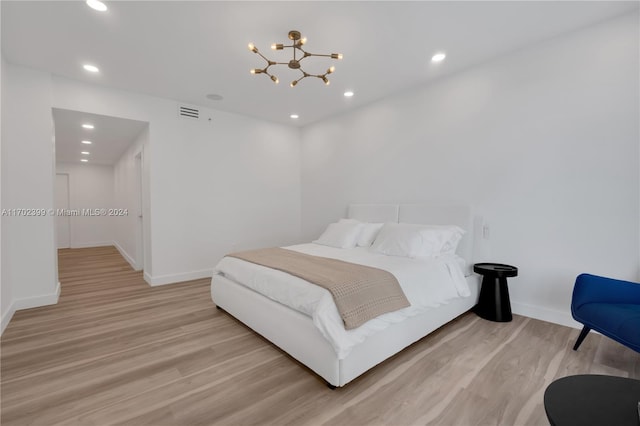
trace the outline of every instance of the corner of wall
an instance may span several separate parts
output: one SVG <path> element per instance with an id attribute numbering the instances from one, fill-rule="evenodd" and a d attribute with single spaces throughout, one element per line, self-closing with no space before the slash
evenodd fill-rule
<path id="1" fill-rule="evenodd" d="M 125 260 L 129 263 L 132 268 L 137 271 L 142 270 L 137 267 L 136 261 L 133 258 L 118 242 L 114 240 L 112 243 Z M 145 272 L 145 276 L 147 275 Z"/>
<path id="2" fill-rule="evenodd" d="M 582 325 L 575 321 L 569 313 L 558 311 L 544 307 L 531 305 L 512 301 L 511 304 L 512 305 L 513 313 L 531 318 L 553 323 L 577 329 L 581 329 Z"/>
<path id="3" fill-rule="evenodd" d="M 13 307 L 17 310 L 27 309 L 57 304 L 61 290 L 61 286 L 59 280 L 53 293 L 37 295 L 24 298 L 15 299 L 13 303 Z"/>
<path id="4" fill-rule="evenodd" d="M 213 274 L 213 269 L 205 269 L 203 270 L 193 271 L 184 273 L 164 275 L 160 276 L 152 276 L 146 272 L 144 274 L 144 278 L 147 283 L 152 287 L 183 282 L 188 281 L 200 279 L 211 278 Z"/>
<path id="5" fill-rule="evenodd" d="M 62 289 L 59 280 L 53 293 L 13 300 L 2 314 L 0 325 L 0 335 L 3 333 L 17 310 L 27 309 L 57 304 Z"/>
<path id="6" fill-rule="evenodd" d="M 13 301 L 12 301 L 8 307 L 2 314 L 0 326 L 0 334 L 1 336 L 15 313 L 16 310 Z"/>

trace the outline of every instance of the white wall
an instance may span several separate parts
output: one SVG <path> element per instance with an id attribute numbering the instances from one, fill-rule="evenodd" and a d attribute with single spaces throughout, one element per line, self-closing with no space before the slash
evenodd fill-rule
<path id="1" fill-rule="evenodd" d="M 128 210 L 128 215 L 115 218 L 114 225 L 114 241 L 115 245 L 123 256 L 131 265 L 134 269 L 139 270 L 145 269 L 143 263 L 143 258 L 138 240 L 140 231 L 139 226 L 140 219 L 138 215 L 143 214 L 143 203 L 140 199 L 140 184 L 136 162 L 136 157 L 140 154 L 144 155 L 144 150 L 148 149 L 149 131 L 147 126 L 121 157 L 114 166 L 114 208 Z M 147 255 L 147 259 L 151 258 Z"/>
<path id="2" fill-rule="evenodd" d="M 112 166 L 91 164 L 56 163 L 56 173 L 67 174 L 69 178 L 69 206 L 70 210 L 97 209 L 107 209 L 114 208 L 114 170 Z M 96 216 L 81 215 L 77 216 L 70 216 L 70 248 L 94 247 L 113 244 L 113 234 L 115 218 L 111 216 Z"/>
<path id="3" fill-rule="evenodd" d="M 574 279 L 581 271 L 628 279 L 637 279 L 639 251 L 639 50 L 637 13 L 552 40 L 342 116 L 307 127 L 302 131 L 302 235 L 307 239 L 317 237 L 326 224 L 345 214 L 346 205 L 351 202 L 417 202 L 435 199 L 470 202 L 490 226 L 489 259 L 519 266 L 519 277 L 509 280 L 514 312 L 571 325 L 569 306 Z"/>
<path id="4" fill-rule="evenodd" d="M 149 126 L 144 158 L 143 184 L 145 188 L 144 212 L 146 217 L 145 278 L 152 286 L 209 276 L 218 260 L 228 251 L 245 247 L 288 244 L 299 241 L 300 225 L 300 158 L 298 130 L 233 114 L 203 109 L 202 113 L 213 119 L 198 122 L 177 118 L 177 102 L 84 84 L 4 62 L 2 70 L 2 208 L 54 208 L 54 147 L 51 109 L 55 107 L 147 121 Z M 56 303 L 59 292 L 53 216 L 36 218 L 3 218 L 2 250 L 3 254 L 3 327 L 9 321 L 13 310 Z"/>
<path id="5" fill-rule="evenodd" d="M 298 241 L 300 229 L 300 166 L 299 133 L 297 129 L 220 111 L 201 109 L 204 120 L 196 121 L 177 117 L 177 102 L 84 84 L 70 80 L 53 77 L 53 107 L 63 108 L 145 121 L 149 123 L 148 147 L 145 151 L 145 161 L 149 164 L 146 171 L 150 189 L 146 224 L 150 226 L 150 248 L 144 252 L 152 254 L 152 263 L 145 266 L 145 277 L 154 285 L 208 276 L 219 259 L 230 250 L 246 247 L 287 244 Z"/>
<path id="6" fill-rule="evenodd" d="M 54 205 L 53 198 L 54 157 L 53 124 L 51 110 L 51 77 L 46 73 L 3 63 L 2 72 L 2 200 L 2 209 L 52 209 Z M 54 218 L 48 215 L 36 217 L 2 217 L 3 289 L 7 280 L 12 288 L 2 296 L 9 294 L 10 304 L 3 300 L 3 307 L 8 311 L 56 303 L 59 292 L 57 284 L 57 260 L 55 253 Z"/>
<path id="7" fill-rule="evenodd" d="M 14 313 L 12 291 L 9 279 L 9 271 L 8 252 L 4 246 L 8 244 L 7 233 L 4 227 L 7 220 L 3 215 L 0 219 L 0 335 L 4 330 Z M 3 55 L 0 52 L 0 130 L 1 128 L 0 141 L 5 139 L 5 131 L 2 125 L 2 110 L 5 103 L 5 92 L 2 88 L 7 84 L 4 70 L 6 66 L 6 62 Z M 2 165 L 2 149 L 0 149 L 0 210 L 4 205 L 3 189 L 6 182 L 4 177 L 5 171 Z M 0 20 L 2 9 L 0 4 Z"/>

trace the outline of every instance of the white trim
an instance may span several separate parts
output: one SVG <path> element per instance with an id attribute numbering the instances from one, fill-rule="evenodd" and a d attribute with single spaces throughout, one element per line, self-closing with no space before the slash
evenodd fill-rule
<path id="1" fill-rule="evenodd" d="M 58 281 L 54 293 L 31 297 L 13 300 L 6 312 L 3 313 L 0 325 L 0 336 L 4 331 L 17 310 L 27 309 L 56 304 L 57 305 L 61 289 L 61 285 Z"/>
<path id="2" fill-rule="evenodd" d="M 27 309 L 44 306 L 57 304 L 61 289 L 60 282 L 58 282 L 54 293 L 47 294 L 19 299 L 15 299 L 13 303 L 13 307 L 17 310 Z"/>
<path id="3" fill-rule="evenodd" d="M 137 268 L 137 265 L 134 259 L 115 241 L 114 241 L 108 245 L 114 245 L 116 248 L 122 256 L 130 265 L 133 269 L 137 271 L 142 270 Z"/>
<path id="4" fill-rule="evenodd" d="M 183 273 L 173 274 L 158 276 L 154 276 L 148 275 L 145 271 L 144 276 L 145 281 L 151 286 L 157 286 L 176 283 L 198 279 L 205 278 L 211 278 L 213 274 L 213 269 L 205 269 L 201 270 Z"/>
<path id="5" fill-rule="evenodd" d="M 102 242 L 84 243 L 79 244 L 75 243 L 71 243 L 70 248 L 76 249 L 74 248 L 86 248 L 99 247 L 110 246 L 114 244 L 112 241 L 106 241 Z"/>
<path id="6" fill-rule="evenodd" d="M 511 304 L 513 313 L 520 315 L 569 327 L 577 329 L 581 329 L 583 325 L 574 320 L 569 312 L 559 311 L 539 306 L 530 305 L 512 301 Z"/>
<path id="7" fill-rule="evenodd" d="M 12 302 L 9 306 L 7 310 L 3 313 L 0 325 L 0 336 L 3 333 L 13 316 L 16 311 L 14 302 Z"/>

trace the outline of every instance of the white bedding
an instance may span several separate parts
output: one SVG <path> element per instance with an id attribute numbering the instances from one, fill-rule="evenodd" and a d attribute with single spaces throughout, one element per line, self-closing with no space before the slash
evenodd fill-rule
<path id="1" fill-rule="evenodd" d="M 331 294 L 325 289 L 283 272 L 229 257 L 223 258 L 215 268 L 215 272 L 244 285 L 274 300 L 311 317 L 314 324 L 333 347 L 339 359 L 345 359 L 353 347 L 375 332 L 386 328 L 391 324 L 419 314 L 427 310 L 447 303 L 456 298 L 470 296 L 470 291 L 462 270 L 461 258 L 453 255 L 432 259 L 417 259 L 390 256 L 374 253 L 367 248 L 342 249 L 314 244 L 302 244 L 284 248 L 312 255 L 337 259 L 387 270 L 396 277 L 411 305 L 410 307 L 382 315 L 353 330 L 346 331 Z"/>

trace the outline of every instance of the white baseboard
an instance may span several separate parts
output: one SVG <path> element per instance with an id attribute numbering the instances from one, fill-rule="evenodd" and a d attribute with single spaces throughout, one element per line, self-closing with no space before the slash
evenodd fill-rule
<path id="1" fill-rule="evenodd" d="M 114 241 L 109 244 L 115 246 L 116 248 L 123 257 L 130 265 L 133 269 L 137 271 L 137 265 L 135 261 L 132 256 L 131 256 L 115 241 Z"/>
<path id="2" fill-rule="evenodd" d="M 2 316 L 0 326 L 0 336 L 3 333 L 13 316 L 16 310 L 14 304 L 14 302 L 12 302 L 6 311 L 2 313 Z"/>
<path id="3" fill-rule="evenodd" d="M 548 308 L 520 303 L 511 301 L 511 304 L 513 313 L 520 315 L 545 321 L 578 329 L 580 329 L 584 326 L 573 319 L 569 311 L 566 312 L 553 310 Z"/>
<path id="4" fill-rule="evenodd" d="M 69 248 L 82 248 L 101 247 L 114 245 L 112 241 L 106 241 L 102 242 L 82 243 L 72 243 Z"/>
<path id="5" fill-rule="evenodd" d="M 0 333 L 1 335 L 17 310 L 27 309 L 57 304 L 61 289 L 60 282 L 57 282 L 56 290 L 53 293 L 13 300 L 6 312 L 2 314 Z"/>
<path id="6" fill-rule="evenodd" d="M 14 300 L 13 304 L 16 310 L 28 309 L 38 307 L 57 304 L 61 289 L 60 282 L 58 282 L 54 293 L 47 294 L 25 298 L 17 299 Z"/>
<path id="7" fill-rule="evenodd" d="M 177 283 L 187 281 L 204 278 L 211 278 L 213 273 L 213 269 L 206 269 L 204 270 L 195 271 L 184 273 L 174 274 L 158 276 L 151 276 L 145 272 L 144 277 L 145 281 L 151 286 L 157 286 Z"/>

